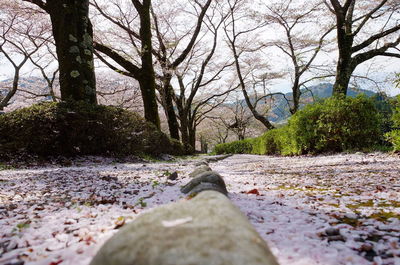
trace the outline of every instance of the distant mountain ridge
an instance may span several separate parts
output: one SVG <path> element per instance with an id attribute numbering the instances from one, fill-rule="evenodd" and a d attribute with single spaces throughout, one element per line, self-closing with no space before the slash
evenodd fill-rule
<path id="1" fill-rule="evenodd" d="M 315 100 L 327 98 L 331 96 L 333 92 L 333 84 L 327 83 L 322 83 L 314 86 L 311 86 L 307 89 L 301 89 L 301 99 L 300 97 L 301 107 L 302 107 L 313 102 Z M 285 93 L 285 97 L 283 95 L 275 95 L 272 100 L 274 103 L 270 110 L 269 119 L 275 123 L 279 123 L 285 120 L 290 117 L 290 113 L 287 102 L 285 98 L 290 100 L 293 98 L 293 93 Z M 361 89 L 349 88 L 347 94 L 349 96 L 354 97 L 360 94 L 364 94 L 368 97 L 371 97 L 377 94 L 374 92 L 369 90 Z"/>

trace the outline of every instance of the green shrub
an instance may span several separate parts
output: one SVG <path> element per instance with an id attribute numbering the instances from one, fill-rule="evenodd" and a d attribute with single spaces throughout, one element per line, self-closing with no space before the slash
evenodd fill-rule
<path id="1" fill-rule="evenodd" d="M 252 152 L 252 148 L 253 144 L 252 143 L 253 139 L 246 139 L 244 140 L 236 141 L 229 143 L 225 143 L 216 145 L 214 149 L 214 153 L 219 154 L 249 154 Z"/>
<path id="2" fill-rule="evenodd" d="M 256 138 L 249 138 L 242 140 L 229 143 L 220 144 L 215 146 L 213 153 L 220 154 L 248 154 L 269 155 L 278 154 L 280 149 L 279 148 L 279 143 L 276 142 L 277 136 L 280 129 L 274 129 L 267 132 L 261 136 Z"/>
<path id="3" fill-rule="evenodd" d="M 332 97 L 322 102 L 307 106 L 302 110 L 296 113 L 289 121 L 289 133 L 294 145 L 293 148 L 293 154 L 330 152 L 331 151 L 338 152 L 346 150 L 360 150 L 374 146 L 382 136 L 380 129 L 380 118 L 376 109 L 372 101 L 364 96 L 358 96 L 354 98 L 350 97 L 342 98 Z"/>
<path id="4" fill-rule="evenodd" d="M 261 136 L 256 138 L 251 139 L 251 141 L 252 145 L 250 154 L 266 154 L 266 149 L 264 143 L 263 145 L 264 140 L 263 137 L 264 135 Z M 247 141 L 249 141 L 248 139 Z"/>
<path id="5" fill-rule="evenodd" d="M 21 153 L 33 154 L 43 156 L 68 155 L 125 155 L 145 153 L 150 154 L 168 153 L 173 154 L 181 154 L 183 150 L 181 145 L 170 140 L 166 135 L 159 131 L 151 124 L 146 122 L 136 113 L 110 106 L 92 105 L 81 102 L 55 103 L 46 102 L 5 114 L 0 116 L 0 157 Z"/>
<path id="6" fill-rule="evenodd" d="M 377 110 L 380 115 L 381 123 L 381 129 L 380 129 L 384 134 L 393 130 L 394 123 L 392 119 L 396 104 L 396 100 L 387 96 L 385 93 L 378 93 L 371 97 Z M 388 145 L 388 142 L 385 141 L 385 139 L 382 139 L 382 145 Z"/>
<path id="7" fill-rule="evenodd" d="M 374 105 L 372 100 L 363 96 L 359 96 L 354 98 L 350 97 L 342 98 L 333 97 L 317 103 L 308 105 L 290 118 L 287 126 L 268 131 L 261 136 L 253 139 L 247 139 L 215 147 L 219 153 L 238 153 L 295 155 L 310 153 L 333 152 L 339 152 L 347 150 L 361 150 L 370 149 L 374 147 L 382 137 L 382 133 L 380 129 L 380 117 Z"/>
<path id="8" fill-rule="evenodd" d="M 394 130 L 386 134 L 386 137 L 389 142 L 392 143 L 393 147 L 393 149 L 395 152 L 399 152 L 400 150 L 400 130 Z"/>
<path id="9" fill-rule="evenodd" d="M 255 138 L 254 137 L 253 143 L 252 154 L 266 155 L 270 155 L 279 154 L 281 149 L 279 139 L 279 133 L 283 130 L 281 129 L 274 129 L 268 131 L 259 137 Z"/>
<path id="10" fill-rule="evenodd" d="M 395 110 L 392 117 L 393 124 L 395 128 L 400 128 L 400 96 L 398 96 L 396 102 L 394 103 L 395 105 Z"/>
<path id="11" fill-rule="evenodd" d="M 398 96 L 396 104 L 394 113 L 392 117 L 393 125 L 393 129 L 392 131 L 387 133 L 386 135 L 386 139 L 393 144 L 394 150 L 395 151 L 400 151 L 400 102 L 400 96 Z"/>

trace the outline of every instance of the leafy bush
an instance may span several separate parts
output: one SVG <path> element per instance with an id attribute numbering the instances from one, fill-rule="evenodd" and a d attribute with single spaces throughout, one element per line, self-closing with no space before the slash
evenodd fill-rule
<path id="1" fill-rule="evenodd" d="M 307 106 L 302 110 L 296 113 L 289 121 L 289 132 L 294 145 L 294 154 L 307 153 L 316 153 L 332 151 L 338 152 L 346 150 L 360 150 L 374 146 L 382 136 L 380 129 L 380 118 L 376 109 L 372 101 L 364 96 L 358 96 L 354 98 L 350 97 L 343 98 L 333 97 L 322 102 Z"/>
<path id="2" fill-rule="evenodd" d="M 253 143 L 253 139 L 245 139 L 245 140 L 230 142 L 232 143 L 226 143 L 220 144 L 215 146 L 214 151 L 214 153 L 219 154 L 247 154 L 252 153 Z"/>
<path id="3" fill-rule="evenodd" d="M 385 93 L 378 93 L 371 97 L 371 100 L 373 100 L 374 105 L 380 115 L 381 123 L 381 130 L 384 134 L 393 130 L 393 120 L 392 118 L 393 114 L 396 104 L 396 100 L 387 96 Z M 389 144 L 384 140 L 386 139 L 382 139 L 382 144 Z"/>
<path id="4" fill-rule="evenodd" d="M 382 133 L 380 129 L 380 117 L 371 99 L 361 96 L 353 98 L 351 97 L 341 98 L 333 97 L 321 102 L 308 105 L 303 109 L 299 111 L 289 119 L 288 125 L 281 128 L 268 131 L 263 135 L 257 138 L 220 145 L 214 150 L 218 153 L 239 153 L 295 155 L 310 153 L 333 152 L 338 152 L 348 150 L 362 150 L 373 147 L 382 137 Z"/>
<path id="5" fill-rule="evenodd" d="M 173 154 L 181 154 L 184 150 L 179 143 L 172 141 L 164 134 L 156 129 L 153 125 L 146 122 L 136 113 L 114 107 L 97 105 L 97 106 L 81 102 L 55 103 L 46 102 L 5 114 L 0 116 L 0 157 L 21 153 L 26 153 L 44 156 L 65 155 L 125 155 L 145 153 L 152 154 L 168 153 Z"/>
<path id="6" fill-rule="evenodd" d="M 267 154 L 270 155 L 275 154 L 279 154 L 280 150 L 280 143 L 277 141 L 279 134 L 283 129 L 273 129 L 275 130 L 270 130 L 261 136 L 256 138 L 248 138 L 240 141 L 236 141 L 229 143 L 220 144 L 215 146 L 213 153 L 220 154 L 256 154 L 263 155 Z"/>
<path id="7" fill-rule="evenodd" d="M 269 155 L 279 154 L 281 149 L 279 138 L 279 136 L 283 131 L 283 129 L 274 129 L 268 131 L 259 137 L 255 138 L 254 139 L 253 143 L 252 154 Z"/>
<path id="8" fill-rule="evenodd" d="M 393 144 L 394 150 L 395 151 L 400 151 L 400 96 L 398 96 L 394 113 L 392 117 L 393 125 L 393 131 L 387 133 L 386 136 L 387 140 Z"/>
<path id="9" fill-rule="evenodd" d="M 395 152 L 399 152 L 400 150 L 400 130 L 393 130 L 393 131 L 386 134 L 386 137 L 388 141 L 392 143 L 393 147 L 393 149 Z"/>

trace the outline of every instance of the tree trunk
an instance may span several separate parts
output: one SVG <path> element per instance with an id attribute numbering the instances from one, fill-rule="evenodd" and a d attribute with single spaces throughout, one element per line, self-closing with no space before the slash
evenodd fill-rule
<path id="1" fill-rule="evenodd" d="M 0 98 L 0 111 L 3 111 L 4 109 L 8 104 L 11 98 L 15 95 L 18 88 L 19 76 L 20 69 L 16 69 L 14 75 L 12 88 L 11 89 L 4 98 Z"/>
<path id="2" fill-rule="evenodd" d="M 140 18 L 140 35 L 142 47 L 141 56 L 141 60 L 142 64 L 140 76 L 139 81 L 144 104 L 145 120 L 152 122 L 160 130 L 160 120 L 158 112 L 158 107 L 156 99 L 156 88 L 155 75 L 153 66 L 152 49 L 152 44 L 151 21 L 150 11 L 151 1 L 149 0 L 145 0 L 141 6 L 138 11 Z"/>
<path id="3" fill-rule="evenodd" d="M 157 105 L 155 91 L 150 88 L 152 86 L 148 83 L 149 78 L 147 74 L 143 73 L 142 77 L 137 79 L 139 83 L 140 91 L 141 89 L 142 99 L 144 108 L 145 120 L 150 122 L 154 124 L 157 128 L 158 129 L 160 129 L 160 121 L 158 111 L 158 107 Z M 154 85 L 155 87 L 155 82 Z"/>
<path id="4" fill-rule="evenodd" d="M 346 96 L 348 87 L 352 73 L 355 67 L 352 66 L 351 49 L 353 41 L 351 37 L 342 36 L 339 38 L 338 36 L 339 44 L 339 55 L 335 82 L 333 88 L 333 95 L 342 95 Z M 343 32 L 340 34 L 344 34 Z"/>
<path id="5" fill-rule="evenodd" d="M 51 18 L 53 34 L 55 40 L 60 72 L 60 83 L 61 99 L 65 101 L 70 99 L 75 100 L 85 101 L 93 104 L 97 104 L 96 93 L 96 86 L 93 57 L 93 34 L 92 25 L 88 17 L 89 9 L 89 0 L 53 0 L 47 2 L 47 11 Z"/>
<path id="6" fill-rule="evenodd" d="M 201 153 L 206 154 L 208 153 L 208 145 L 206 139 L 202 136 L 200 137 L 201 147 Z"/>
<path id="7" fill-rule="evenodd" d="M 337 69 L 335 82 L 333 88 L 333 95 L 341 95 L 346 96 L 348 87 L 350 80 L 351 75 L 354 69 L 352 69 L 352 49 L 354 38 L 352 34 L 351 24 L 346 19 L 346 13 L 343 9 L 341 12 L 337 12 L 336 15 L 337 25 L 336 23 L 337 36 L 338 48 L 339 56 L 337 65 Z"/>
<path id="8" fill-rule="evenodd" d="M 182 117 L 181 122 L 181 130 L 182 142 L 184 145 L 186 149 L 188 149 L 187 146 L 190 146 L 189 137 L 188 122 L 186 118 L 184 117 Z"/>
<path id="9" fill-rule="evenodd" d="M 175 112 L 173 101 L 173 92 L 174 94 L 173 88 L 170 83 L 171 79 L 171 76 L 167 76 L 163 83 L 162 93 L 161 94 L 164 110 L 166 115 L 169 128 L 170 136 L 172 138 L 178 140 L 180 140 L 179 133 L 179 126 L 176 113 Z"/>
<path id="10" fill-rule="evenodd" d="M 190 121 L 189 120 L 189 116 L 187 112 L 183 108 L 183 106 L 178 106 L 178 108 L 180 124 L 181 140 L 184 146 L 186 153 L 190 154 L 194 152 L 195 149 L 193 145 L 191 145 L 189 131 L 189 125 Z"/>
<path id="11" fill-rule="evenodd" d="M 194 152 L 196 149 L 196 128 L 195 126 L 191 126 L 187 129 L 189 129 L 189 143 L 190 145 L 193 149 Z"/>
<path id="12" fill-rule="evenodd" d="M 300 98 L 301 94 L 299 86 L 299 80 L 298 73 L 294 74 L 296 75 L 292 88 L 293 98 L 293 105 L 294 106 L 290 107 L 290 111 L 292 115 L 296 113 L 298 111 L 300 102 Z"/>
<path id="13" fill-rule="evenodd" d="M 259 121 L 269 130 L 273 129 L 275 128 L 268 119 L 269 118 L 265 117 L 259 113 L 254 105 L 252 104 L 248 94 L 246 90 L 246 86 L 242 73 L 240 66 L 239 60 L 239 56 L 234 42 L 231 42 L 231 47 L 234 57 L 235 66 L 238 77 L 245 101 L 248 107 L 252 113 L 255 119 Z"/>
<path id="14" fill-rule="evenodd" d="M 140 35 L 142 42 L 142 63 L 141 80 L 139 81 L 144 103 L 145 119 L 151 122 L 160 130 L 160 120 L 158 112 L 158 107 L 156 99 L 156 95 L 155 90 L 156 90 L 155 75 L 153 65 L 152 52 L 152 39 L 151 28 L 150 5 L 150 1 L 143 1 L 143 7 L 140 12 Z"/>
<path id="15" fill-rule="evenodd" d="M 342 60 L 341 61 L 341 57 L 338 64 L 335 82 L 333 88 L 333 95 L 342 95 L 346 96 L 347 94 L 348 87 L 350 82 L 350 79 L 355 67 L 353 67 L 351 62 L 351 58 L 346 58 Z"/>

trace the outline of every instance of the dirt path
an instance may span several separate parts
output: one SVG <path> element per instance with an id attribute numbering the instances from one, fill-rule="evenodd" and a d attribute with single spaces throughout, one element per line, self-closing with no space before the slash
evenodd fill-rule
<path id="1" fill-rule="evenodd" d="M 232 199 L 248 216 L 259 232 L 270 245 L 274 253 L 282 264 L 369 264 L 373 261 L 377 264 L 400 264 L 400 162 L 399 157 L 379 154 L 342 155 L 311 157 L 299 157 L 288 158 L 242 155 L 229 158 L 214 165 L 213 168 L 225 177 Z"/>
<path id="2" fill-rule="evenodd" d="M 222 161 L 210 163 L 211 167 L 225 178 L 232 201 L 240 207 L 269 245 L 281 264 L 374 264 L 400 264 L 400 161 L 399 157 L 382 154 L 356 154 L 313 157 L 296 157 L 288 158 L 242 155 L 236 155 Z M 64 264 L 87 265 L 99 247 L 123 225 L 145 210 L 183 198 L 178 188 L 189 180 L 188 175 L 194 168 L 195 161 L 180 161 L 171 163 L 131 164 L 117 164 L 60 168 L 44 168 L 28 170 L 0 170 L 0 264 Z M 179 178 L 175 181 L 167 181 L 168 174 L 178 171 Z"/>

